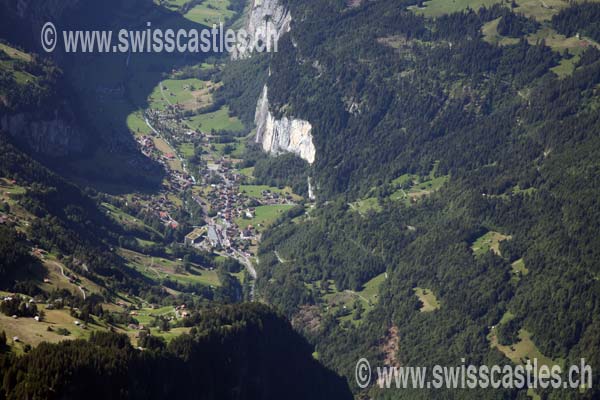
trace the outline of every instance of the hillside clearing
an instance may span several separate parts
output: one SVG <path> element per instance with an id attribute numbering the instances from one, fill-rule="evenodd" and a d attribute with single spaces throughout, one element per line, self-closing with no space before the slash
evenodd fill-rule
<path id="1" fill-rule="evenodd" d="M 480 237 L 472 244 L 471 249 L 475 256 L 479 256 L 483 255 L 490 251 L 490 249 L 493 252 L 500 257 L 501 253 L 499 247 L 500 242 L 506 240 L 510 240 L 512 236 L 507 235 L 494 231 L 490 231 Z"/>
<path id="2" fill-rule="evenodd" d="M 436 310 L 440 308 L 441 306 L 440 302 L 437 299 L 434 293 L 430 289 L 417 287 L 412 290 L 422 303 L 422 307 L 420 308 L 420 312 L 431 312 Z"/>

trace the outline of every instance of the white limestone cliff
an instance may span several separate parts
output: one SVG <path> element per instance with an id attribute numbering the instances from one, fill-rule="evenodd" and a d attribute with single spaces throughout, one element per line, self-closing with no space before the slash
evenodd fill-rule
<path id="1" fill-rule="evenodd" d="M 270 46 L 269 51 L 274 51 L 280 38 L 284 33 L 289 32 L 292 19 L 289 10 L 280 4 L 278 0 L 253 0 L 251 8 L 246 18 L 246 22 L 244 28 L 248 34 L 249 38 L 260 39 Z M 250 46 L 239 51 L 232 54 L 233 58 L 248 58 L 252 53 Z"/>
<path id="2" fill-rule="evenodd" d="M 291 118 L 285 116 L 280 119 L 276 119 L 271 112 L 269 108 L 268 93 L 268 87 L 265 85 L 257 106 L 255 117 L 256 129 L 256 142 L 260 144 L 265 151 L 272 154 L 279 154 L 287 152 L 294 153 L 311 164 L 315 161 L 316 152 L 311 132 L 312 128 L 311 124 L 307 121 L 299 119 Z"/>

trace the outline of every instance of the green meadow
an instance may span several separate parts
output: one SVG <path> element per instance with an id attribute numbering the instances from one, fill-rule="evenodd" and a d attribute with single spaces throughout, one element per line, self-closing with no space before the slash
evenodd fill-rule
<path id="1" fill-rule="evenodd" d="M 201 132 L 209 133 L 214 130 L 216 132 L 225 130 L 237 132 L 242 131 L 244 127 L 241 121 L 237 118 L 229 115 L 229 106 L 224 106 L 216 111 L 195 116 L 190 119 L 188 123 L 191 129 L 197 129 L 203 131 Z"/>
<path id="2" fill-rule="evenodd" d="M 211 27 L 214 24 L 218 25 L 220 22 L 224 23 L 234 15 L 233 11 L 229 10 L 230 3 L 229 0 L 206 0 L 194 7 L 183 16 L 191 21 Z"/>

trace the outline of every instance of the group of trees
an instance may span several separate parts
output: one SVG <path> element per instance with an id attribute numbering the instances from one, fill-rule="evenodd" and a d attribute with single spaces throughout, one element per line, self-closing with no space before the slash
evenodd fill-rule
<path id="1" fill-rule="evenodd" d="M 600 4 L 592 2 L 582 2 L 576 3 L 562 10 L 552 18 L 552 26 L 558 31 L 568 36 L 573 36 L 577 33 L 591 37 L 594 41 L 600 41 Z"/>
<path id="2" fill-rule="evenodd" d="M 343 399 L 352 397 L 344 381 L 312 358 L 310 345 L 280 316 L 260 304 L 238 306 L 208 310 L 196 322 L 190 334 L 182 335 L 167 344 L 143 331 L 139 344 L 146 349 L 141 352 L 133 348 L 127 336 L 121 334 L 93 332 L 89 340 L 66 341 L 59 344 L 42 344 L 20 358 L 10 354 L 0 354 L 0 395 L 7 399 L 83 397 L 95 399 L 156 399 L 168 397 L 178 398 L 225 399 L 251 398 L 256 399 L 288 398 L 293 399 Z"/>
<path id="3" fill-rule="evenodd" d="M 37 264 L 35 259 L 30 254 L 30 250 L 26 243 L 24 235 L 17 232 L 14 229 L 4 225 L 0 225 L 0 288 L 4 290 L 12 290 L 16 280 L 25 278 L 35 273 Z"/>

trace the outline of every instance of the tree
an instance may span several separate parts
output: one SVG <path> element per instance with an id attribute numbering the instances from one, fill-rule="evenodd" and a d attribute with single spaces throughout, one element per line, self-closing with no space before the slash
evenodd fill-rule
<path id="1" fill-rule="evenodd" d="M 5 331 L 3 330 L 4 331 L 0 332 L 0 352 L 5 352 L 8 348 L 7 339 Z"/>

